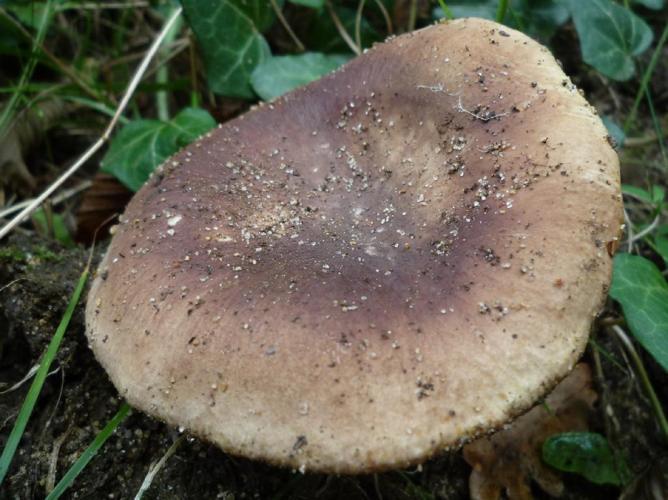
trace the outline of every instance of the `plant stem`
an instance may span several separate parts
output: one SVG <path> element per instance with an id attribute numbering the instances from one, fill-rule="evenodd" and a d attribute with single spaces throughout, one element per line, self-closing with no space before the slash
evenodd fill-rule
<path id="1" fill-rule="evenodd" d="M 646 370 L 639 355 L 630 339 L 624 330 L 619 325 L 613 325 L 611 328 L 626 347 L 627 351 L 635 363 L 638 374 L 642 384 L 650 400 L 652 406 L 657 418 L 658 423 L 665 437 L 668 439 L 668 422 L 660 402 L 654 390 Z"/>
<path id="2" fill-rule="evenodd" d="M 159 120 L 168 121 L 170 116 L 167 90 L 164 88 L 168 82 L 169 77 L 167 59 L 169 52 L 169 46 L 174 40 L 178 34 L 181 28 L 181 17 L 173 25 L 167 33 L 162 46 L 159 52 L 159 57 L 163 60 L 158 69 L 156 75 L 156 82 L 162 88 L 156 92 L 156 103 Z M 168 14 L 171 16 L 175 10 L 173 10 Z"/>
<path id="3" fill-rule="evenodd" d="M 496 16 L 496 20 L 498 23 L 502 23 L 506 15 L 506 12 L 508 8 L 509 4 L 509 0 L 500 0 L 499 3 L 497 10 Z"/>
<path id="4" fill-rule="evenodd" d="M 361 55 L 361 49 L 357 46 L 348 33 L 342 23 L 335 11 L 330 0 L 325 0 L 325 4 L 329 14 L 338 32 L 341 37 L 351 50 L 351 51 L 357 55 Z"/>
<path id="5" fill-rule="evenodd" d="M 650 89 L 648 87 L 645 93 L 646 95 L 648 107 L 654 128 L 657 136 L 661 154 L 664 163 L 664 167 L 668 167 L 668 155 L 665 144 L 661 124 L 657 116 L 653 102 Z"/>
<path id="6" fill-rule="evenodd" d="M 391 18 L 384 4 L 383 5 L 383 0 L 375 0 L 376 4 L 382 15 L 385 21 L 388 34 L 393 34 L 393 28 Z"/>
<path id="7" fill-rule="evenodd" d="M 364 7 L 365 3 L 365 0 L 360 0 L 358 4 L 355 20 L 355 41 L 357 46 L 362 50 L 361 31 L 361 21 Z"/>
<path id="8" fill-rule="evenodd" d="M 454 19 L 454 15 L 450 9 L 447 5 L 444 0 L 438 0 L 439 5 L 443 11 L 446 19 L 450 20 Z"/>
<path id="9" fill-rule="evenodd" d="M 276 0 L 270 0 L 271 5 L 279 21 L 297 47 L 298 52 L 305 52 L 305 47 L 293 30 L 284 15 L 281 9 Z"/>
<path id="10" fill-rule="evenodd" d="M 407 30 L 409 32 L 414 30 L 416 25 L 417 15 L 417 0 L 411 0 L 409 11 L 409 16 Z"/>
<path id="11" fill-rule="evenodd" d="M 668 23 L 666 23 L 660 38 L 654 50 L 648 66 L 645 71 L 641 80 L 640 86 L 631 109 L 626 120 L 625 121 L 623 129 L 626 134 L 635 119 L 639 105 L 646 91 L 653 73 L 660 58 L 662 53 L 663 47 L 668 39 Z"/>

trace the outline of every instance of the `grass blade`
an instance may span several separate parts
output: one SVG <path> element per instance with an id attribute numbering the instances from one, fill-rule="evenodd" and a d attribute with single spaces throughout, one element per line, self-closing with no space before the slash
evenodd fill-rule
<path id="1" fill-rule="evenodd" d="M 87 465 L 97 452 L 128 414 L 130 408 L 127 403 L 123 403 L 116 414 L 98 434 L 89 446 L 69 469 L 51 492 L 47 495 L 46 500 L 56 500 L 69 488 L 80 473 Z"/>
<path id="2" fill-rule="evenodd" d="M 13 428 L 0 457 L 0 486 L 4 480 L 26 426 L 49 371 L 51 364 L 54 359 L 81 295 L 89 275 L 89 266 L 87 265 L 81 275 L 60 323 L 43 356 L 36 375 L 21 408 Z"/>

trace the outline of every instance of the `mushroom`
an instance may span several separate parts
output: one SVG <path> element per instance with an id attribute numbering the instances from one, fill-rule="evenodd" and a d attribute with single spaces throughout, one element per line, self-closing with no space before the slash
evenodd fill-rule
<path id="1" fill-rule="evenodd" d="M 618 160 L 601 122 L 546 48 L 515 30 L 481 19 L 462 19 L 419 30 L 382 43 L 328 76 L 224 124 L 169 159 L 128 204 L 92 286 L 87 307 L 87 332 L 92 349 L 123 397 L 140 410 L 219 445 L 224 451 L 305 471 L 360 473 L 408 466 L 498 427 L 525 411 L 570 371 L 585 348 L 590 327 L 606 295 L 611 269 L 611 251 L 620 231 L 621 207 Z"/>

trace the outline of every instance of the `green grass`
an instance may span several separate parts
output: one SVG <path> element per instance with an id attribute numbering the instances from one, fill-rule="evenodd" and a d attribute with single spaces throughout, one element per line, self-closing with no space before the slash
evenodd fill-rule
<path id="1" fill-rule="evenodd" d="M 2 484 L 11 464 L 12 460 L 46 379 L 50 367 L 56 355 L 89 276 L 89 265 L 87 265 L 80 277 L 57 329 L 41 359 L 40 365 L 19 413 L 16 421 L 0 457 L 0 485 Z"/>
<path id="2" fill-rule="evenodd" d="M 46 500 L 56 500 L 71 486 L 76 478 L 92 459 L 107 440 L 126 417 L 130 409 L 128 403 L 123 403 L 116 414 L 97 435 L 93 441 L 86 449 L 65 474 L 52 491 L 47 495 Z"/>

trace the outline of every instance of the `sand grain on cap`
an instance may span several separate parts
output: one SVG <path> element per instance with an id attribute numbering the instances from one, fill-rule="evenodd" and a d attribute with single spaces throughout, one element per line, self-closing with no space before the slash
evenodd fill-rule
<path id="1" fill-rule="evenodd" d="M 167 161 L 129 203 L 88 297 L 87 320 L 91 346 L 123 396 L 134 406 L 216 443 L 228 452 L 305 470 L 354 473 L 407 466 L 501 424 L 525 410 L 570 371 L 584 348 L 591 324 L 607 292 L 612 260 L 606 248 L 619 236 L 621 205 L 617 156 L 608 143 L 605 128 L 547 50 L 520 33 L 488 21 L 465 19 L 427 28 L 378 45 L 329 76 L 230 121 Z"/>

